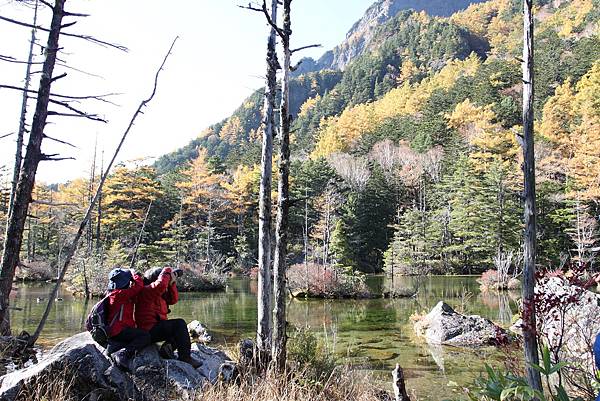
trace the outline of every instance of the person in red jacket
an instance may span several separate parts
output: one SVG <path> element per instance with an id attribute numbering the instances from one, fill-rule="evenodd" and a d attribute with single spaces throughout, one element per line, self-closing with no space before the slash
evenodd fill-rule
<path id="1" fill-rule="evenodd" d="M 174 271 L 168 267 L 151 269 L 145 272 L 144 277 L 145 285 L 136 298 L 135 319 L 138 327 L 148 331 L 152 342 L 166 341 L 177 349 L 179 360 L 189 363 L 195 368 L 200 367 L 200 363 L 191 357 L 191 343 L 185 320 L 181 319 L 168 319 L 169 305 L 173 305 L 178 302 L 179 297 L 176 282 L 176 273 L 182 271 L 178 269 Z"/>
<path id="2" fill-rule="evenodd" d="M 116 363 L 122 367 L 127 368 L 129 361 L 134 355 L 138 351 L 150 344 L 150 333 L 137 327 L 134 318 L 134 300 L 143 288 L 143 278 L 139 273 L 134 273 L 130 270 L 117 267 L 109 273 L 108 298 L 109 303 L 107 320 L 109 324 L 108 333 L 109 338 L 107 350 L 107 354 L 113 357 Z"/>

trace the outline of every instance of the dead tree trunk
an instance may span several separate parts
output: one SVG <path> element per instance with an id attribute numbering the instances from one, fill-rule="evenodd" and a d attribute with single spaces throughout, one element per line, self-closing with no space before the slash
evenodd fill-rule
<path id="1" fill-rule="evenodd" d="M 46 49 L 46 58 L 43 64 L 35 111 L 26 152 L 15 192 L 13 208 L 8 220 L 0 270 L 0 333 L 5 334 L 10 334 L 10 325 L 7 319 L 9 300 L 9 295 L 11 291 L 16 267 L 18 263 L 24 228 L 34 185 L 37 169 L 40 161 L 44 159 L 41 148 L 48 113 L 51 85 L 56 78 L 52 78 L 59 46 L 59 40 L 64 13 L 64 5 L 66 0 L 56 0 L 52 9 L 53 13 Z"/>
<path id="2" fill-rule="evenodd" d="M 284 57 L 282 88 L 282 96 L 280 112 L 280 147 L 277 214 L 276 223 L 276 238 L 274 262 L 274 315 L 273 338 L 272 357 L 278 369 L 284 370 L 286 361 L 286 345 L 287 341 L 286 328 L 286 262 L 288 235 L 289 193 L 290 151 L 289 141 L 291 118 L 289 109 L 291 60 L 290 40 L 291 32 L 291 0 L 284 0 L 283 25 L 281 38 L 283 47 Z"/>
<path id="3" fill-rule="evenodd" d="M 525 225 L 524 238 L 524 263 L 522 297 L 523 301 L 523 337 L 527 379 L 530 386 L 535 389 L 541 391 L 542 389 L 540 372 L 534 369 L 532 364 L 539 364 L 537 344 L 534 296 L 536 251 L 536 215 L 535 192 L 535 175 L 533 113 L 533 86 L 534 82 L 533 67 L 533 29 L 532 0 L 523 0 L 524 20 L 523 74 L 523 150 L 524 162 L 523 166 L 524 178 L 524 221 Z"/>
<path id="4" fill-rule="evenodd" d="M 271 202 L 272 164 L 273 139 L 276 132 L 274 120 L 275 116 L 274 112 L 275 108 L 277 87 L 276 76 L 277 69 L 280 68 L 277 58 L 276 49 L 276 28 L 271 25 L 267 49 L 267 68 L 264 110 L 261 168 L 261 177 L 259 195 L 259 224 L 258 275 L 258 312 L 257 345 L 261 360 L 266 358 L 269 352 L 272 338 L 272 297 L 271 262 Z M 278 0 L 272 0 L 271 5 L 270 18 L 275 24 L 276 22 Z M 264 0 L 262 8 L 266 9 L 266 0 Z"/>
<path id="5" fill-rule="evenodd" d="M 395 397 L 395 401 L 411 401 L 406 391 L 403 368 L 402 369 L 398 363 L 395 368 L 392 372 L 394 393 Z"/>
<path id="6" fill-rule="evenodd" d="M 23 94 L 22 105 L 20 116 L 19 127 L 17 134 L 15 160 L 11 190 L 11 194 L 9 199 L 8 216 L 10 216 L 14 203 L 14 198 L 16 194 L 16 189 L 22 162 L 22 152 L 24 137 L 26 129 L 26 123 L 27 105 L 29 97 L 29 88 L 31 80 L 31 68 L 33 60 L 33 54 L 36 35 L 36 28 L 32 28 L 31 33 L 30 44 L 26 69 Z M 34 7 L 33 27 L 37 25 L 38 1 L 36 0 Z"/>

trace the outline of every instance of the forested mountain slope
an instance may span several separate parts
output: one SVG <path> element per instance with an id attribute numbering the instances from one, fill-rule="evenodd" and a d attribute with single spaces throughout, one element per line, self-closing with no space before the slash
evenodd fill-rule
<path id="1" fill-rule="evenodd" d="M 368 51 L 352 59 L 342 71 L 321 70 L 299 75 L 292 82 L 293 114 L 292 157 L 289 261 L 293 263 L 305 260 L 350 272 L 391 270 L 407 274 L 476 272 L 488 269 L 501 259 L 518 266 L 522 227 L 520 126 L 521 122 L 521 0 L 494 0 L 475 4 L 448 17 L 435 17 L 423 12 L 401 11 L 371 30 Z M 217 268 L 251 268 L 256 262 L 259 145 L 262 93 L 260 89 L 245 101 L 231 117 L 207 129 L 187 147 L 161 158 L 154 167 L 143 166 L 115 171 L 107 183 L 100 239 L 115 260 L 137 237 L 138 221 L 152 199 L 153 206 L 139 254 L 147 263 L 181 261 Z M 538 193 L 538 262 L 552 267 L 573 259 L 593 263 L 599 236 L 596 217 L 600 214 L 600 44 L 599 36 L 600 0 L 540 0 L 536 2 L 535 59 L 535 117 Z M 57 254 L 56 237 L 81 210 L 70 210 L 50 219 L 51 210 L 37 202 L 32 213 L 44 218 L 32 219 L 27 248 L 46 255 Z M 85 204 L 77 196 L 87 184 L 81 179 L 57 189 L 39 188 L 35 199 L 78 205 Z"/>

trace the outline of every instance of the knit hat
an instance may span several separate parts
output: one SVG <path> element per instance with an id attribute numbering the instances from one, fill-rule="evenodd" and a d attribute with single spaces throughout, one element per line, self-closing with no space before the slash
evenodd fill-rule
<path id="1" fill-rule="evenodd" d="M 108 290 L 111 290 L 128 288 L 132 278 L 131 270 L 118 267 L 112 270 L 109 274 L 109 279 Z"/>

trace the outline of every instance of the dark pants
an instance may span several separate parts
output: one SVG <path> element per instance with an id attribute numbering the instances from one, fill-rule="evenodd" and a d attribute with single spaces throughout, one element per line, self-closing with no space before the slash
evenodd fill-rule
<path id="1" fill-rule="evenodd" d="M 109 355 L 123 348 L 132 353 L 142 349 L 151 343 L 151 336 L 147 331 L 137 328 L 126 327 L 118 334 L 110 338 L 107 348 L 107 352 Z"/>
<path id="2" fill-rule="evenodd" d="M 181 319 L 171 319 L 167 320 L 161 320 L 153 326 L 149 332 L 150 334 L 151 342 L 165 341 L 170 343 L 177 349 L 179 358 L 182 359 L 186 359 L 190 357 L 191 343 L 185 320 Z"/>

